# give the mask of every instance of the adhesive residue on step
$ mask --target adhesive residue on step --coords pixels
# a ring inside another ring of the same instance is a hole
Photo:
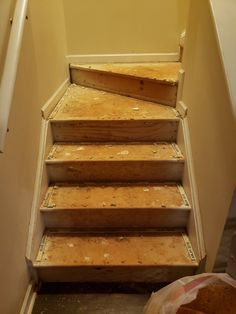
[[[129,153],[129,151],[125,150],[124,151],[118,152],[117,155],[128,155]]]
[[[105,253],[103,256],[105,257],[103,258],[107,258],[106,259],[111,257],[109,253]]]

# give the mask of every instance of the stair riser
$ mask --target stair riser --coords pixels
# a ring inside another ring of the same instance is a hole
[[[47,166],[49,177],[51,182],[128,182],[143,181],[176,182],[181,181],[184,165],[183,161],[171,161],[173,162],[164,161],[160,162],[156,161],[151,162],[149,161],[104,161],[96,162],[90,161],[88,162],[64,162],[48,163]]]
[[[155,80],[147,79],[141,79],[133,76],[121,75],[115,73],[107,72],[85,69],[79,69],[71,68],[71,75],[72,83],[78,84],[84,86],[112,92],[140,99],[151,101],[158,103],[175,107],[176,105],[177,89],[177,85],[166,84],[166,83]]]
[[[184,276],[190,276],[196,274],[196,267],[186,267],[182,266],[170,267],[161,266],[153,267],[144,266],[140,265],[135,267],[130,266],[130,267],[125,266],[121,267],[112,266],[102,267],[90,266],[86,267],[40,267],[36,268],[38,273],[39,279],[45,282],[108,282],[118,282],[147,283],[156,283],[171,282],[176,280]]]
[[[82,141],[99,142],[140,141],[159,141],[172,142],[176,141],[178,127],[179,121],[137,121],[130,120],[126,121],[59,121],[51,123],[54,141],[65,142],[80,142]]]
[[[61,210],[54,210],[42,211],[43,218],[45,223],[45,227],[50,228],[77,228],[87,230],[98,230],[123,229],[127,228],[130,230],[139,228],[143,229],[164,228],[182,228],[186,227],[189,215],[189,210],[183,209],[156,208],[148,209],[150,208],[136,209],[121,209],[113,207],[115,208],[103,209],[89,209],[85,208],[80,210],[71,210],[67,209]]]

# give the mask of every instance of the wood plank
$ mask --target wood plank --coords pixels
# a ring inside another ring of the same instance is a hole
[[[42,242],[41,249],[34,264],[38,271],[39,277],[45,281],[63,281],[120,282],[157,282],[169,280],[187,274],[193,274],[198,264],[188,253],[182,233],[173,232],[169,233],[165,232],[152,234],[138,235],[123,234],[117,235],[104,234],[100,235],[90,235],[75,233],[69,233],[65,234],[49,232],[45,236]]]
[[[98,229],[129,228],[129,230],[140,228],[181,228],[186,227],[188,219],[190,208],[189,204],[182,188],[175,184],[162,185],[158,184],[130,184],[100,185],[56,185],[49,187],[47,194],[41,208],[46,227],[51,228],[63,228]]]
[[[176,84],[178,81],[179,70],[181,69],[181,62],[167,62],[169,63],[161,62],[156,63],[117,63],[89,64],[85,64],[81,65],[71,64],[71,68],[82,68],[92,70],[97,70],[101,71],[114,73],[122,75],[130,76],[134,76],[141,79],[145,78],[162,82],[169,84]]]
[[[120,142],[125,141],[130,142],[137,141],[141,142],[150,141],[163,141],[174,142],[177,136],[177,132],[179,121],[151,120],[117,120],[109,121],[105,120],[89,121],[59,121],[51,120],[54,140],[58,142],[83,142],[87,141],[92,142]]]
[[[72,85],[61,100],[50,117],[55,141],[136,141],[175,141],[179,122],[178,113],[174,108],[132,98],[80,86]]]
[[[69,162],[86,161],[90,160],[97,161],[144,161],[172,161],[172,162],[185,160],[183,156],[175,143],[105,143],[107,144],[99,143],[82,143],[78,144],[74,143],[56,143],[53,147],[47,158],[47,163],[60,162],[60,161]]]
[[[106,91],[108,91],[140,99],[154,102],[174,107],[176,106],[177,88],[177,82],[175,85],[146,78],[141,79],[137,77],[133,76],[123,75],[115,73],[96,70],[87,69],[82,67],[70,67],[72,83],[79,85],[90,87]]]
[[[120,266],[110,267],[109,266],[100,268],[95,266],[85,267],[82,266],[78,267],[65,267],[61,266],[55,267],[52,266],[44,267],[35,266],[39,279],[44,282],[112,282],[117,283],[121,282],[144,283],[161,283],[165,282],[169,283],[186,276],[192,276],[196,274],[196,266],[186,266],[170,267],[164,266],[160,267],[156,266],[130,267],[124,267]]]
[[[127,144],[87,144],[85,143],[80,145],[60,143],[61,144],[55,144],[46,161],[49,174],[51,181],[56,182],[67,181],[90,182],[105,181],[109,182],[116,181],[120,182],[137,181],[180,181],[183,169],[184,159],[176,144],[160,143],[150,143],[140,144],[135,143]]]
[[[58,121],[67,120],[93,120],[131,120],[129,119],[138,120],[144,119],[149,120],[162,120],[178,120],[178,113],[174,108],[167,106],[142,100],[98,90],[97,89],[89,88],[72,84],[68,89],[58,104],[57,107],[52,113],[49,118],[53,120],[60,120]]]

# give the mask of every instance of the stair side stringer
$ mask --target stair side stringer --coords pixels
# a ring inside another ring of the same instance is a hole
[[[37,255],[40,245],[43,234],[45,228],[43,220],[41,216],[39,208],[47,190],[49,183],[49,178],[47,172],[45,163],[45,159],[51,149],[53,145],[53,140],[50,122],[42,118],[41,124],[40,139],[38,158],[33,198],[31,210],[31,214],[28,235],[28,240],[26,250],[26,260],[29,262],[34,260]],[[34,277],[34,274],[30,274]]]
[[[205,267],[206,256],[206,252],[204,240],[200,208],[199,202],[197,185],[195,177],[195,172],[194,168],[190,137],[189,131],[188,120],[187,115],[180,120],[178,132],[177,137],[177,143],[185,159],[185,164],[183,173],[182,184],[186,194],[190,202],[192,210],[190,213],[189,222],[187,226],[188,236],[199,264],[198,272],[203,272]]]
[[[45,161],[46,156],[48,155],[53,145],[53,138],[51,125],[48,119],[49,116],[65,93],[69,85],[70,85],[69,76],[68,76],[51,95],[44,104],[41,108],[41,124],[39,146],[37,165],[35,179],[33,198],[32,202],[29,226],[28,233],[28,239],[26,249],[26,261],[28,265],[31,265],[37,254],[41,241],[45,227],[39,208],[47,190],[49,183],[49,179],[46,168]],[[35,273],[33,267],[29,267],[29,271],[33,280],[36,280]]]

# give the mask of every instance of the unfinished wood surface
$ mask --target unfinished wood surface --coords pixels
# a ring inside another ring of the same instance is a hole
[[[175,141],[177,136],[177,131],[179,122],[178,113],[174,108],[132,98],[75,85],[71,85],[64,97],[61,100],[50,117],[52,126],[54,139],[57,141],[148,141]]]
[[[169,283],[186,276],[191,276],[196,274],[196,266],[174,266],[170,267],[166,266],[160,266],[145,266],[141,267],[129,266],[126,267],[122,266],[106,266],[102,267],[92,266],[88,267],[84,266],[75,267],[77,266],[66,267],[62,266],[55,267],[51,266],[45,267],[34,266],[37,271],[39,280],[46,282],[101,282],[101,283],[105,282],[122,283],[126,282],[137,283],[162,283],[166,282]]]
[[[140,181],[180,181],[183,169],[184,159],[176,144],[162,143],[149,143],[109,144],[83,144],[79,145],[73,144],[59,143],[61,144],[55,144],[46,161],[50,179],[54,182],[69,181],[88,182],[99,181],[103,182],[106,181],[110,182],[115,181],[119,182]]]
[[[156,282],[165,281],[170,279],[177,278],[183,274],[193,274],[197,268],[197,263],[193,256],[191,257],[186,247],[182,233],[173,232],[171,233],[166,232],[162,233],[139,235],[122,234],[114,236],[110,234],[92,235],[73,233],[64,234],[51,232],[46,234],[42,241],[42,245],[34,265],[37,269],[40,277],[45,281],[55,280],[55,278],[60,278],[59,281],[76,281],[107,282],[111,281],[118,282]]]
[[[171,84],[164,81],[153,80],[148,78],[139,78],[135,76],[124,75],[110,72],[89,69],[84,67],[71,67],[71,75],[72,83],[79,85],[90,87],[106,91],[108,91],[136,98],[154,102],[174,107],[176,106],[177,88],[177,84]]]
[[[84,142],[88,141],[91,142],[123,142],[125,141],[130,142],[137,141],[141,142],[150,141],[165,141],[172,142],[176,141],[178,125],[179,121],[155,120],[114,120],[80,121],[60,121],[52,120],[51,123],[55,141],[60,142]]]
[[[72,84],[67,90],[66,94],[62,98],[55,109],[52,113],[49,118],[53,120],[113,120],[132,120],[130,119],[139,120],[179,120],[178,113],[174,108],[154,103],[107,92]]]
[[[175,84],[178,80],[179,71],[182,65],[178,62],[167,62],[169,63],[161,62],[158,63],[122,63],[99,64],[88,64],[80,65],[72,64],[70,68],[82,68],[91,70],[95,70],[108,72],[137,77],[140,78],[146,78],[163,82],[170,84]]]
[[[179,161],[183,161],[184,158],[180,151],[175,143],[109,143],[105,144],[97,143],[83,143],[79,144],[67,143],[56,143],[53,147],[47,158],[47,163],[58,162],[62,161],[69,162],[86,161],[90,160],[99,161],[143,161],[173,161],[171,162]]]
[[[49,188],[41,208],[46,227],[51,228],[61,228],[100,229],[107,230],[115,228],[125,228],[130,230],[140,228],[158,228],[162,227],[169,228],[181,228],[186,227],[188,219],[190,208],[187,198],[181,186],[168,184],[163,185],[157,184],[129,184],[99,185],[54,185]]]

